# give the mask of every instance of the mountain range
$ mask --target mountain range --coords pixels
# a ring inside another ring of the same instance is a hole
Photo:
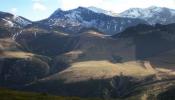
[[[88,9],[89,8],[78,7],[80,8],[72,9],[74,10],[63,11],[60,9],[56,10],[50,17],[44,20],[38,22],[38,23],[43,25],[43,24],[48,27],[55,28],[63,28],[65,32],[66,31],[72,33],[77,33],[85,28],[95,28],[104,33],[107,35],[112,35],[118,33],[122,31],[126,28],[132,26],[134,26],[141,23],[146,23],[145,21],[138,19],[124,18],[109,16],[105,14],[101,13],[97,13],[93,11]]]
[[[49,18],[39,21],[33,22],[23,17],[4,12],[0,12],[0,87],[6,87],[26,91],[41,92],[63,96],[94,97],[103,98],[109,100],[112,98],[127,100],[134,100],[138,99],[149,100],[173,100],[174,96],[175,80],[174,63],[175,53],[175,33],[174,10],[166,8],[156,7],[150,7],[145,9],[135,8],[130,9],[122,13],[115,15],[110,15],[111,12],[92,7],[86,8],[80,7],[72,10],[64,11],[58,8]]]
[[[149,24],[154,25],[158,23],[159,24],[170,24],[175,22],[175,18],[174,20],[175,14],[175,10],[173,9],[171,9],[163,7],[159,7],[151,6],[151,7],[143,9],[139,8],[132,8],[119,14],[119,16],[123,17],[132,18],[137,18],[147,21]]]
[[[98,8],[94,7],[89,7],[87,8],[81,7],[74,9],[66,11],[60,10],[62,9],[57,9],[49,18],[39,21],[33,22],[21,17],[7,13],[1,12],[1,22],[5,24],[7,25],[5,26],[16,26],[21,27],[32,24],[36,26],[37,27],[43,27],[47,28],[51,30],[57,30],[57,29],[65,31],[74,35],[79,32],[86,28],[95,28],[107,35],[113,35],[120,32],[124,31],[127,27],[139,25],[137,24],[148,24],[152,25],[159,24],[164,24],[164,25],[173,23],[175,22],[174,18],[175,14],[175,10],[173,9],[165,8],[161,7],[157,7],[151,6],[153,7],[145,8],[146,9],[138,8],[132,8],[123,12],[118,14]]]

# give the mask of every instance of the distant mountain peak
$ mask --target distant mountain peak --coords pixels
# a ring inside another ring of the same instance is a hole
[[[86,7],[78,6],[80,7],[76,8],[77,9],[81,9],[88,10]],[[74,10],[75,10],[75,9],[74,9]]]
[[[50,17],[53,18],[58,18],[67,16],[70,17],[73,16],[71,17],[76,18],[74,17],[84,12],[85,13],[92,12],[92,11],[84,7],[79,7],[74,9],[69,10],[65,10],[65,11],[61,9],[60,8],[55,11]],[[70,15],[71,15],[72,16],[70,16]]]
[[[61,9],[60,8],[55,11],[51,16],[52,18],[53,16],[56,17],[56,16],[59,17],[64,13],[65,14],[66,12],[66,14],[70,13],[68,14],[76,12],[77,13],[78,11],[79,15],[81,13],[90,13],[94,12],[92,13],[104,14],[108,16],[110,16],[117,17],[118,15],[118,14],[111,11],[107,11],[100,8],[99,8],[92,6],[85,8],[87,7],[82,7],[80,6],[74,9],[64,11]]]
[[[104,33],[109,35],[118,33],[122,31],[126,28],[130,26],[133,26],[142,23],[146,23],[145,21],[138,19],[125,18],[115,17],[111,16],[113,15],[108,15],[104,13],[98,13],[89,9],[85,7],[79,7],[77,8],[65,11],[59,9],[54,12],[50,17],[44,20],[39,22],[39,23],[43,23],[44,21],[44,25],[45,25],[52,29],[53,27],[56,28],[60,27],[67,31],[68,32],[74,33],[78,33],[80,31],[84,28],[95,28]]]
[[[163,7],[151,6],[152,7],[144,8],[131,8],[119,14],[121,17],[134,18],[138,18],[144,20],[153,25],[157,23],[162,24],[167,24],[174,23],[175,21],[175,10],[173,9],[171,9]]]
[[[164,7],[151,6],[147,8],[145,8],[145,10],[149,10],[157,12],[160,12],[164,10],[165,9],[169,9]]]
[[[52,13],[50,17],[55,16],[59,16],[57,15],[63,12],[65,12],[60,8],[58,8],[58,9],[53,12],[55,13]]]
[[[103,13],[108,12],[106,10],[92,6],[86,8],[88,8],[88,9],[97,13]]]
[[[88,9],[96,13],[101,13],[111,16],[117,16],[118,14],[114,12],[105,10],[103,9],[92,6],[86,8],[88,8]]]
[[[0,12],[0,22],[2,19],[2,22],[6,23],[4,24],[10,27],[18,27],[16,26],[21,27],[28,26],[26,25],[33,23],[31,21],[20,16],[14,15],[10,13],[2,12]]]
[[[155,6],[151,6],[147,8],[149,9],[153,9],[162,8],[162,7]]]

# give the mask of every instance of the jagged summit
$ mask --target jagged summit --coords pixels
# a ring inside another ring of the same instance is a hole
[[[122,31],[126,28],[130,26],[134,26],[141,23],[147,23],[144,21],[139,19],[127,18],[115,17],[107,15],[103,13],[98,13],[88,9],[88,8],[83,7],[79,7],[74,9],[65,11],[59,9],[54,12],[49,18],[42,21],[40,21],[40,23],[52,28],[54,27],[56,28],[60,27],[65,29],[63,30],[66,30],[72,33],[77,33],[83,29],[84,28],[95,28],[104,33],[108,35],[110,35],[118,33]]]

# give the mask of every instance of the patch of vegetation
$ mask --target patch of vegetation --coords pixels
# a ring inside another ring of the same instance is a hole
[[[174,96],[175,92],[175,88],[173,86],[172,89],[169,90],[162,93],[158,95],[158,100],[175,100],[175,94]]]
[[[49,95],[46,93],[38,93],[22,92],[17,91],[6,89],[0,88],[0,100],[102,100],[100,99],[93,99],[91,98],[87,99],[76,97],[65,97],[57,96]]]

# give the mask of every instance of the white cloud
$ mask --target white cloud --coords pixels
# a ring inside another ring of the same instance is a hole
[[[39,2],[34,2],[33,5],[33,10],[36,11],[46,11],[47,9],[47,7],[43,4]]]
[[[48,8],[44,5],[43,0],[32,0],[33,4],[33,10],[36,11],[40,11],[40,12],[48,10],[46,9]]]
[[[146,8],[151,6],[166,7],[171,8],[175,8],[175,4],[174,3],[173,4],[174,0],[165,0],[167,1],[163,0],[132,0],[132,2],[127,2],[122,4],[124,5],[117,5],[118,7],[117,8],[125,10],[129,8],[135,7],[142,8]]]
[[[86,7],[91,6],[95,6],[103,3],[105,0],[97,0],[93,1],[87,0],[61,0],[61,8],[65,10],[76,8],[76,7],[81,6]]]
[[[17,8],[11,8],[10,12],[15,15],[16,15],[18,11]]]
[[[143,8],[149,7],[155,5],[153,6],[167,7],[171,8],[175,8],[175,0],[165,0],[167,1],[163,0],[59,0],[57,1],[61,2],[61,8],[65,10],[76,8],[79,6],[87,7],[92,6],[98,7],[106,10],[109,10],[119,13],[130,8],[136,7]]]

